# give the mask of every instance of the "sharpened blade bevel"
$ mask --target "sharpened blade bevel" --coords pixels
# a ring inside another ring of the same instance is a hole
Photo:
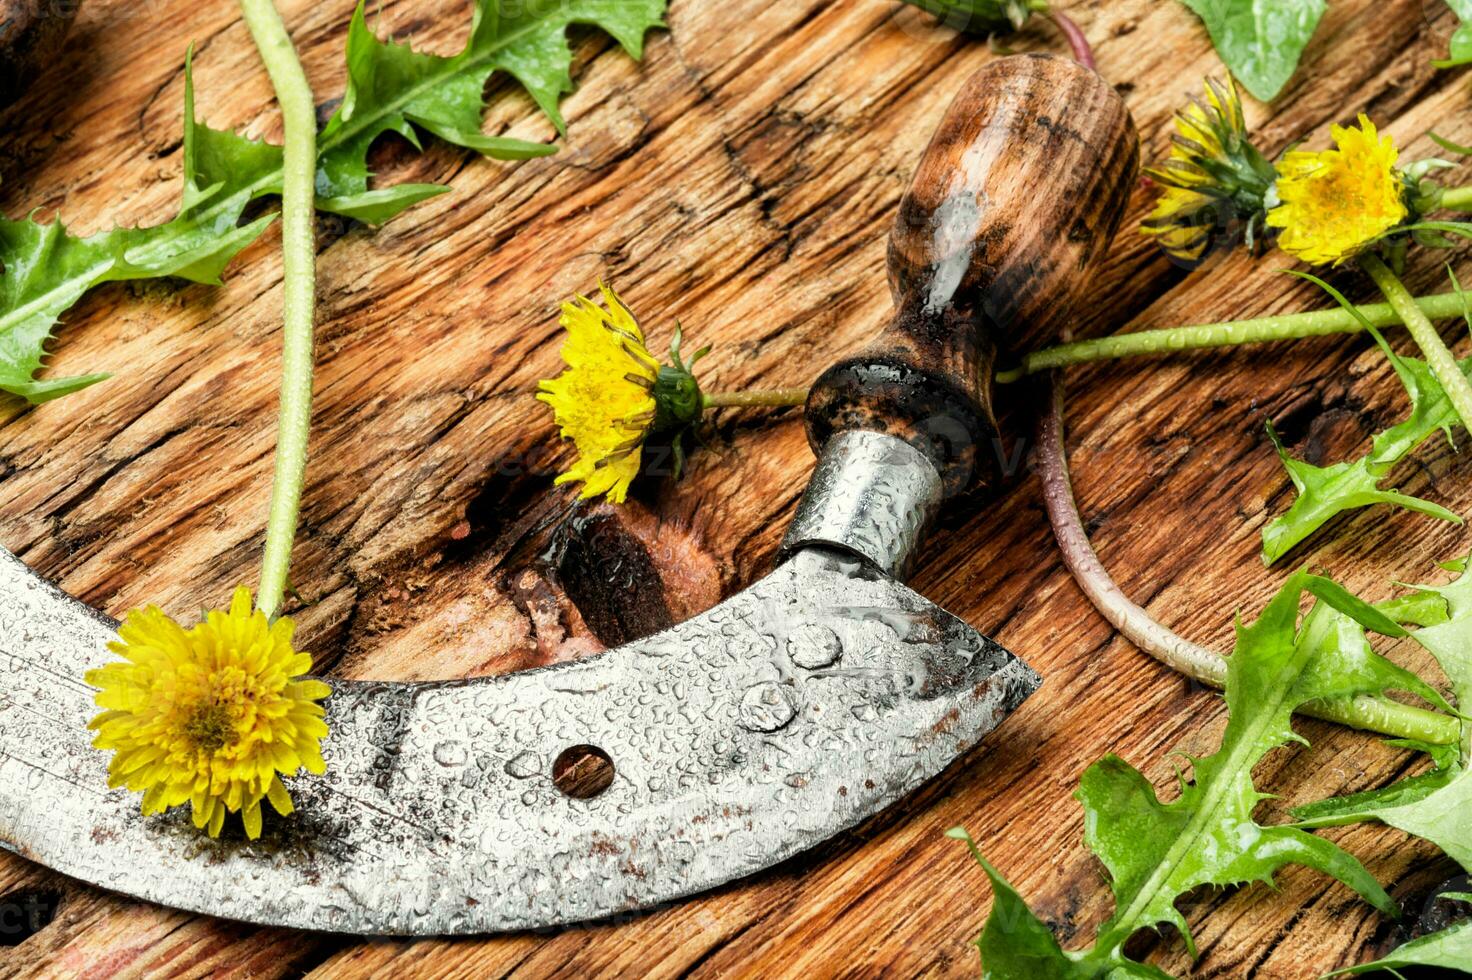
[[[361,934],[444,935],[531,928],[606,917],[665,903],[761,870],[852,826],[920,785],[972,746],[1036,688],[1040,678],[1013,655],[909,589],[850,560],[816,549],[800,552],[755,586],[678,627],[591,659],[505,676],[448,683],[336,683],[328,705],[327,776],[289,781],[298,812],[286,820],[269,815],[262,840],[213,839],[194,831],[184,810],[144,819],[137,794],[106,789],[106,753],[91,748],[86,723],[96,712],[84,673],[109,660],[115,624],[42,582],[19,561],[0,550],[0,844],[76,878],[167,906],[261,924]],[[551,777],[556,756],[579,744],[597,746],[614,762],[614,782],[591,800],[564,796]]]

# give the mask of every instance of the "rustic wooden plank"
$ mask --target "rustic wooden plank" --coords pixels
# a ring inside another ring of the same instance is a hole
[[[550,478],[567,455],[530,390],[557,369],[556,303],[608,275],[664,341],[676,315],[694,339],[718,343],[708,371],[717,387],[806,384],[835,354],[859,348],[887,317],[883,237],[918,154],[952,91],[992,53],[887,0],[674,3],[641,68],[592,33],[581,33],[567,144],[559,156],[510,166],[432,144],[422,156],[386,145],[376,165],[384,180],[449,180],[456,189],[374,231],[324,219],[321,249],[322,338],[313,467],[294,579],[313,604],[299,614],[305,640],[338,675],[405,679],[486,674],[581,656],[707,607],[765,570],[812,464],[798,416],[724,417],[685,482],[645,484],[625,511],[577,509]],[[902,805],[806,856],[712,894],[618,923],[478,940],[362,943],[258,929],[141,906],[0,854],[0,896],[55,889],[64,895],[53,923],[0,958],[0,975],[525,975],[969,975],[988,894],[983,876],[940,831],[961,822],[1070,944],[1081,944],[1110,910],[1099,868],[1081,844],[1082,814],[1070,797],[1085,766],[1116,750],[1166,787],[1172,749],[1205,750],[1222,728],[1221,705],[1116,639],[1062,572],[1029,475],[1001,493],[957,506],[925,553],[916,587],[1027,656],[1049,683],[981,748]],[[67,317],[52,371],[118,370],[117,380],[33,411],[0,406],[0,542],[71,591],[114,614],[147,600],[183,616],[254,577],[269,479],[281,277],[274,230],[233,264],[225,289],[160,284],[96,289]],[[1226,647],[1233,610],[1256,611],[1283,578],[1257,562],[1257,533],[1289,500],[1261,423],[1274,417],[1295,451],[1319,462],[1352,453],[1404,406],[1384,359],[1364,339],[1332,339],[1262,350],[1093,367],[1071,373],[1075,479],[1103,560],[1154,613],[1189,636]],[[6,127],[0,209],[61,208],[80,231],[167,218],[177,195],[183,47],[194,39],[201,117],[274,137],[280,125],[234,5],[88,0],[67,53]],[[1431,153],[1427,128],[1467,141],[1465,78],[1429,69],[1451,25],[1448,12],[1413,0],[1333,3],[1301,76],[1275,105],[1248,107],[1270,151],[1365,108],[1417,154]],[[1283,874],[1281,895],[1260,888],[1194,899],[1187,911],[1204,953],[1192,976],[1301,979],[1350,962],[1391,941],[1389,928],[1344,888],[1302,869]],[[1279,274],[1286,262],[1231,256],[1185,274],[1126,229],[1077,320],[1080,333],[1322,306],[1313,289]],[[1169,115],[1218,63],[1195,22],[1172,2],[1068,3],[1135,112],[1150,157],[1166,144]],[[1339,521],[1300,552],[1375,598],[1466,546],[1465,531],[1409,515],[1367,511]],[[1407,760],[1363,736],[1308,722],[1314,750],[1276,753],[1261,775],[1293,803],[1388,780]],[[1412,908],[1452,867],[1392,830],[1335,831]],[[340,94],[348,2],[283,4],[320,100]],[[399,0],[383,5],[383,27],[444,53],[463,38],[466,3]],[[1465,460],[1429,446],[1397,479],[1407,491],[1469,510]],[[529,139],[552,136],[523,95],[504,91],[487,124]],[[1142,946],[1165,969],[1188,968],[1174,938]],[[1439,257],[1416,259],[1412,287],[1440,288]],[[1015,40],[1020,50],[1058,46],[1042,25]],[[616,561],[629,580],[596,574]],[[1129,225],[1150,207],[1137,193]]]

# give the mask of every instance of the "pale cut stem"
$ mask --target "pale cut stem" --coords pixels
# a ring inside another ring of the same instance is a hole
[[[283,313],[283,369],[274,478],[257,605],[268,617],[274,617],[280,608],[287,585],[307,462],[312,405],[315,278],[314,202],[316,162],[316,121],[314,100],[304,72],[282,20],[271,0],[239,0],[242,13],[273,85],[285,128],[282,187]]]
[[[805,404],[809,390],[805,388],[786,388],[780,389],[729,392],[703,395],[704,408],[753,407],[791,407]]]
[[[1442,386],[1464,427],[1472,428],[1472,385],[1460,369],[1455,358],[1423,311],[1395,273],[1375,253],[1367,253],[1359,257],[1359,264],[1374,281],[1406,327],[1426,358],[1428,367]]]
[[[1077,509],[1067,463],[1063,419],[1063,384],[1060,375],[1054,374],[1049,408],[1043,412],[1039,424],[1039,465],[1045,503],[1065,564],[1087,597],[1110,624],[1136,646],[1169,667],[1207,686],[1223,689],[1227,673],[1227,662],[1220,654],[1182,638],[1153,619],[1144,609],[1132,602],[1114,582],[1092,548]],[[1300,707],[1300,713],[1389,736],[1440,745],[1456,743],[1460,735],[1459,722],[1450,717],[1383,698],[1361,696],[1352,700],[1311,702]]]
[[[1363,325],[1350,311],[1337,307],[1329,310],[1132,332],[1065,344],[1027,354],[1018,367],[998,373],[996,381],[1003,384],[1013,383],[1029,375],[1064,367],[1104,360],[1173,353],[1190,350],[1308,338],[1363,331]],[[1413,301],[1428,319],[1441,320],[1464,315],[1467,300],[1457,292],[1424,296]],[[1389,302],[1357,306],[1364,318],[1378,328],[1398,326],[1403,320]]]

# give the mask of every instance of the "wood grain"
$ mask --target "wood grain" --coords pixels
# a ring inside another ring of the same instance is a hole
[[[17,99],[58,54],[80,6],[80,0],[57,0],[53,2],[39,2],[35,0],[0,0],[0,106],[7,106]]]
[[[298,615],[306,643],[337,676],[407,679],[488,674],[591,653],[707,607],[766,569],[812,465],[798,413],[722,416],[684,482],[646,481],[624,511],[579,507],[550,479],[567,457],[532,389],[558,369],[558,301],[608,276],[664,343],[677,316],[693,341],[717,344],[705,374],[713,388],[802,385],[873,338],[892,313],[883,270],[886,233],[933,125],[963,81],[993,53],[887,0],[677,0],[639,67],[594,32],[576,34],[578,92],[566,102],[570,133],[560,155],[513,165],[488,162],[432,142],[422,155],[390,142],[376,152],[380,181],[445,180],[456,189],[375,231],[324,219],[320,238],[321,350],[312,466],[294,580],[309,603]],[[1026,444],[1003,443],[1016,478],[1002,492],[955,501],[922,559],[915,586],[1023,655],[1047,677],[1045,688],[976,751],[903,804],[810,854],[718,892],[614,924],[466,941],[368,942],[266,931],[140,905],[0,856],[0,902],[55,895],[50,925],[0,956],[4,976],[968,976],[990,895],[983,875],[941,831],[961,822],[1070,945],[1081,945],[1111,907],[1100,867],[1082,846],[1076,779],[1099,755],[1116,750],[1165,787],[1176,748],[1201,753],[1221,733],[1223,706],[1114,637],[1061,570],[1026,461]],[[98,288],[66,316],[51,371],[114,370],[115,380],[36,410],[0,407],[0,542],[74,594],[115,615],[147,600],[185,617],[254,579],[269,486],[280,300],[279,239],[270,231],[232,265],[223,289],[162,283]],[[1318,463],[1347,457],[1405,409],[1384,357],[1362,338],[1332,340],[1089,368],[1072,373],[1071,443],[1083,514],[1123,587],[1176,630],[1225,648],[1234,610],[1258,611],[1285,573],[1260,567],[1256,536],[1290,498],[1262,425],[1271,416],[1294,451]],[[179,192],[183,49],[193,40],[201,117],[275,137],[280,124],[245,30],[230,2],[87,0],[65,52],[6,122],[0,210],[62,212],[78,231],[167,219]],[[1366,110],[1417,157],[1435,153],[1426,131],[1472,141],[1466,75],[1432,70],[1453,24],[1444,3],[1418,0],[1337,0],[1306,56],[1306,70],[1274,105],[1247,108],[1270,153]],[[1191,967],[1176,937],[1142,938],[1141,955],[1190,976],[1299,980],[1362,959],[1396,940],[1395,928],[1324,876],[1294,869],[1280,886],[1194,896],[1187,912],[1204,955]],[[1314,289],[1280,274],[1282,258],[1225,257],[1194,273],[1174,268],[1131,229],[1150,205],[1137,190],[1120,236],[1080,302],[1077,334],[1321,307]],[[1165,152],[1170,114],[1219,64],[1190,14],[1161,0],[1066,2],[1134,113],[1149,160]],[[1469,547],[1462,528],[1375,509],[1333,523],[1293,557],[1329,569],[1374,599]],[[1275,753],[1259,776],[1289,804],[1388,781],[1410,760],[1364,736],[1305,721],[1314,748]],[[1393,830],[1365,827],[1329,832],[1364,860],[1416,918],[1424,895],[1454,868]],[[282,4],[320,101],[339,96],[350,0]],[[462,42],[469,14],[463,1],[389,0],[380,29],[444,53]],[[1467,461],[1431,445],[1394,477],[1403,489],[1472,512]],[[498,86],[487,129],[550,140],[552,127],[510,86]],[[1408,276],[1415,290],[1442,288],[1441,256],[1418,256]],[[1010,43],[1019,50],[1063,49],[1041,23]],[[1370,287],[1347,272],[1337,281],[1357,298]]]

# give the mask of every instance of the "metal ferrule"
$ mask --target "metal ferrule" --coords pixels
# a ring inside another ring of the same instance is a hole
[[[849,431],[836,436],[826,445],[780,550],[784,558],[807,546],[832,546],[856,554],[899,580],[907,578],[912,560],[943,500],[942,478],[928,458],[899,437],[866,431]]]

